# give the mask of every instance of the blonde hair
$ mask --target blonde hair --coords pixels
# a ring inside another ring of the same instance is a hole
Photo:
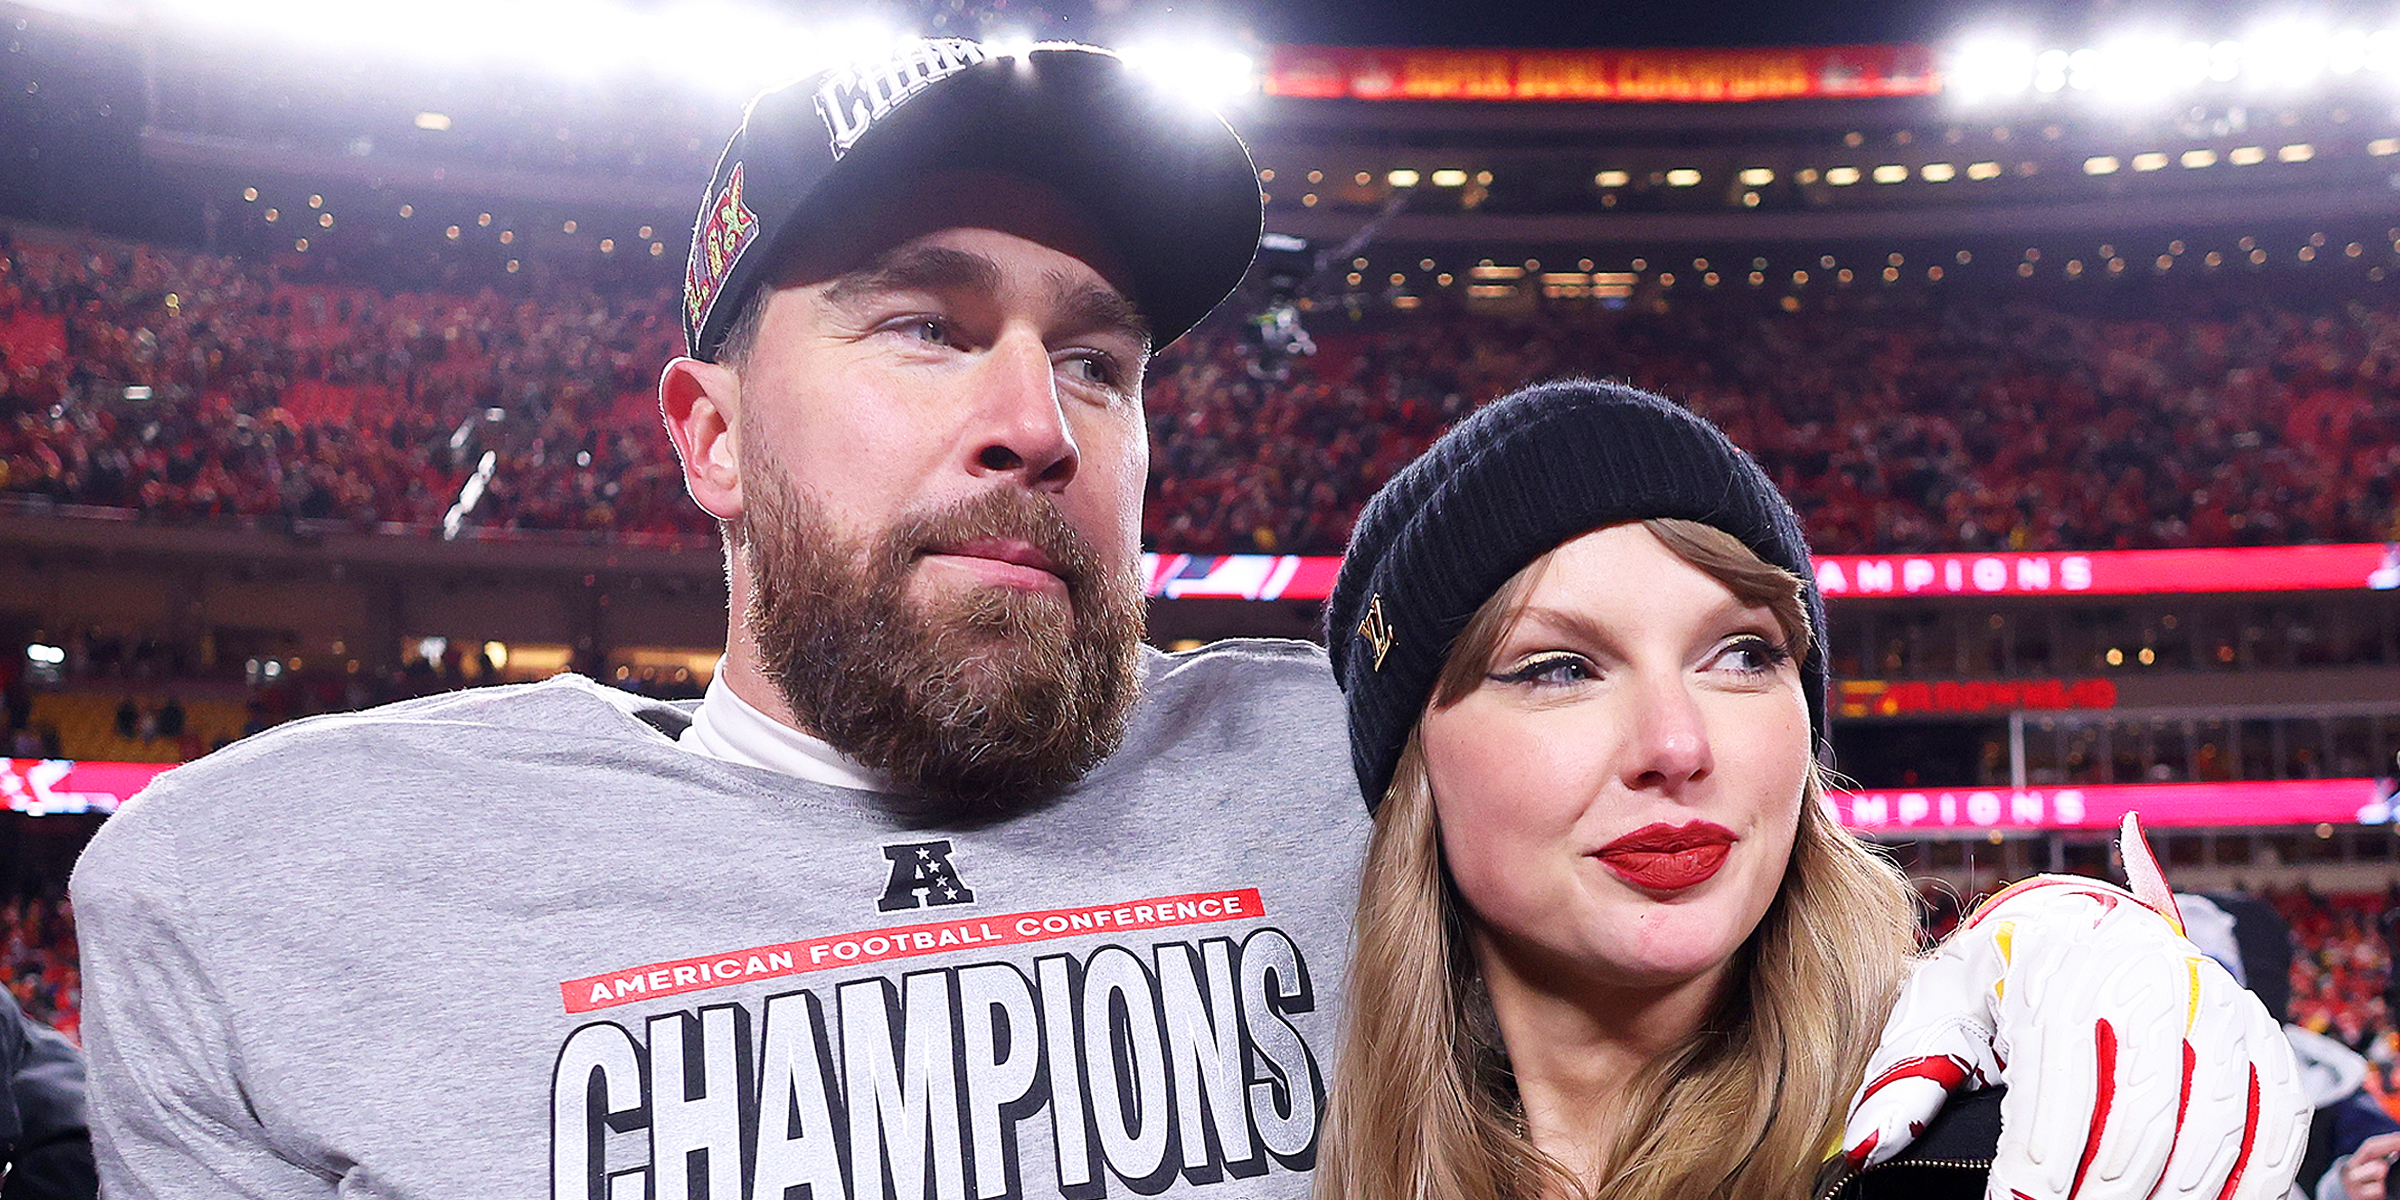
[[[1596,1180],[1581,1180],[1533,1145],[1517,1115],[1513,1077],[1469,945],[1468,917],[1443,865],[1424,753],[1413,731],[1377,816],[1362,877],[1342,1043],[1314,1185],[1318,1200],[1528,1200],[1538,1196],[1591,1196],[1614,1200],[1700,1200],[1709,1196],[1806,1200],[1915,946],[1912,900],[1898,869],[1839,825],[1821,803],[1824,779],[1813,769],[1805,783],[1792,857],[1770,910],[1740,949],[1728,992],[1702,1029],[1648,1064],[1627,1086],[1624,1117]],[[1798,577],[1766,563],[1730,534],[1696,522],[1656,518],[1641,523],[1679,556],[1726,585],[1742,601],[1771,609],[1802,659],[1812,639]],[[1497,590],[1461,630],[1434,690],[1430,707],[1448,707],[1474,688],[1547,560],[1545,555]]]

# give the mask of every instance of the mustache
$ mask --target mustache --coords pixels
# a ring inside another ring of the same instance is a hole
[[[911,567],[918,559],[941,548],[985,538],[1020,540],[1037,549],[1049,560],[1053,571],[1067,584],[1070,596],[1080,610],[1110,569],[1086,537],[1071,524],[1048,498],[1014,489],[999,489],[904,516],[887,532],[882,549],[882,568],[893,577]],[[1113,564],[1115,570],[1124,571],[1124,564]]]

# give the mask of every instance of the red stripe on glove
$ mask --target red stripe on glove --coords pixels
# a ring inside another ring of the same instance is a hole
[[[1973,911],[1961,925],[1961,929],[1973,928],[1997,910],[2003,902],[2023,893],[2054,888],[2065,888],[2094,900],[2102,905],[2101,916],[2094,919],[2094,928],[2098,928],[2099,922],[2118,905],[2122,897],[2115,891],[2084,886],[2076,881],[2059,877],[2040,876],[2011,885],[1987,899]]]
[[[1999,907],[2002,901],[2021,893],[2057,887],[2072,887],[2082,890],[2080,886],[2073,881],[2054,876],[2037,876],[2013,884],[1988,898],[1973,911],[1961,925],[1962,929],[1975,927]]]
[[[2172,1162],[2175,1150],[2180,1143],[2180,1135],[2184,1128],[2196,1070],[2196,1052],[2194,1046],[2187,1040],[2182,1045],[2182,1073],[2179,1089],[2178,1108],[2174,1130],[2171,1136],[2166,1161]],[[2168,1187],[2167,1175],[2162,1171],[2160,1179],[2149,1195],[2154,1198]]]
[[[1880,1131],[1871,1131],[1862,1143],[1850,1150],[1846,1156],[1850,1169],[1854,1171],[1862,1170],[1872,1152],[1880,1141]]]
[[[2068,1194],[2069,1200],[2080,1194],[2081,1187],[2096,1156],[2113,1104],[2114,1083],[2113,1078],[2117,1046],[2117,1039],[2112,1025],[2104,1019],[2096,1022],[2096,1083],[2094,1109],[2085,1147]]]
[[[2240,1151],[2230,1174],[2217,1200],[2230,1200],[2241,1181],[2255,1146],[2261,1106],[2261,1091],[2257,1068],[2253,1065],[2249,1072],[2247,1117]]]
[[[1920,1078],[1933,1080],[1946,1091],[1955,1091],[1964,1080],[1974,1073],[1968,1064],[1954,1056],[1941,1055],[1912,1058],[1896,1064],[1867,1086],[1858,1103],[1863,1103],[1884,1087],[1904,1079]]]

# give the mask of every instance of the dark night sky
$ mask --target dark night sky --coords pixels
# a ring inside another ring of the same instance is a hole
[[[1840,0],[1799,4],[1786,0],[1705,0],[1695,3],[1538,0],[1459,0],[1449,3],[1359,3],[1354,0],[1266,0],[1251,10],[1259,35],[1266,41],[1338,44],[1572,46],[1787,45],[1923,40],[1949,20],[1939,0]]]
[[[1184,30],[1213,39],[1245,30],[1257,43],[1422,46],[1595,47],[1795,45],[1934,40],[1955,24],[1958,11],[1995,11],[2001,4],[1963,5],[1956,0],[1625,0],[1204,0],[866,0],[898,22],[927,32],[987,34],[1002,30],[1115,43],[1165,30]],[[802,20],[856,13],[858,0],[766,0]],[[2001,0],[2008,3],[2082,9],[2063,0]],[[671,6],[677,0],[631,0],[638,6]]]
[[[2140,24],[2208,38],[2236,36],[2251,19],[2269,13],[2316,12],[2343,24],[2382,27],[2393,20],[2388,0],[1984,0],[1567,0],[1175,0],[1085,0],[1093,22],[1106,27],[1188,22],[1200,27],[1248,27],[1260,42],[1361,45],[1567,47],[1784,46],[1906,42],[1936,44],[1973,30],[2006,28],[2064,44],[2086,34]],[[1078,0],[1061,0],[1052,11],[1071,12]]]

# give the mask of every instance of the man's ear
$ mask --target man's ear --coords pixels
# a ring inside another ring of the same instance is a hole
[[[720,520],[737,520],[744,512],[738,453],[734,431],[740,404],[740,376],[725,366],[680,356],[666,365],[658,388],[663,420],[678,454],[689,493],[702,509]]]

